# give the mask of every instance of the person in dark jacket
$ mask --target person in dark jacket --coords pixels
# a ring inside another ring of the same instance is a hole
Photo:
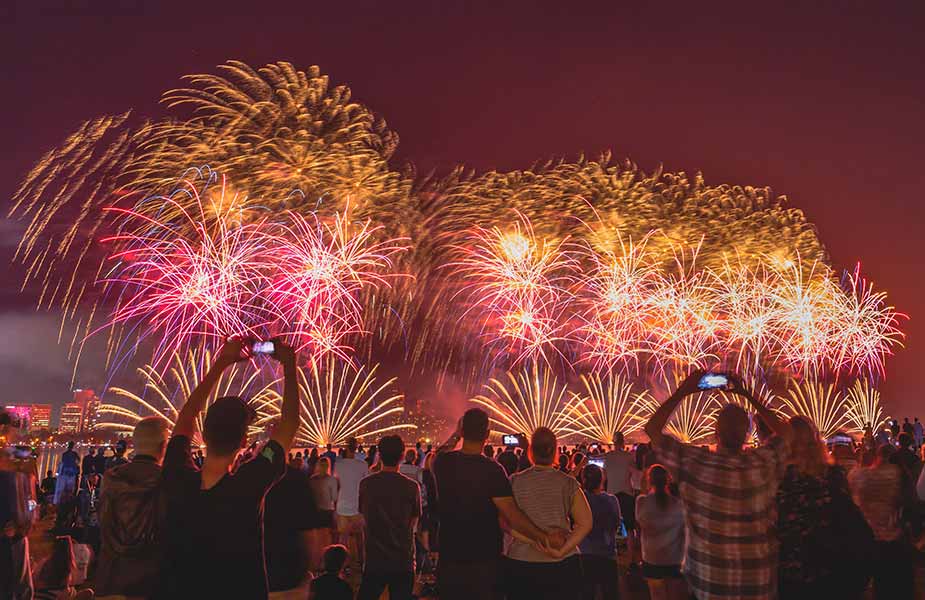
[[[133,434],[135,452],[131,462],[111,468],[104,475],[100,505],[101,549],[95,580],[95,589],[98,595],[121,595],[133,598],[147,598],[154,595],[159,582],[163,525],[165,505],[160,487],[161,469],[168,437],[168,422],[155,416],[138,421]]]

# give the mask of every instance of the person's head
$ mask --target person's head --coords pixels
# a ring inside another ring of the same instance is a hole
[[[96,452],[96,448],[94,447],[90,447],[88,450],[88,455],[90,456],[94,456]]]
[[[553,465],[556,460],[557,454],[557,439],[553,431],[546,427],[539,427],[532,433],[529,453],[530,452],[531,461],[536,465],[547,466]]]
[[[123,457],[126,452],[127,448],[127,442],[123,439],[117,440],[114,450],[117,457]]]
[[[321,457],[316,464],[316,470],[318,475],[322,476],[326,476],[330,475],[331,469],[331,463],[329,457]]]
[[[910,449],[914,442],[913,436],[906,432],[902,432],[898,437],[898,441],[900,448],[906,449]]]
[[[235,396],[226,396],[217,399],[208,409],[203,425],[203,437],[209,454],[219,457],[234,456],[242,449],[247,447],[247,430],[254,418],[254,411],[242,398]]]
[[[493,458],[494,456],[494,450],[491,444],[486,444],[483,449],[483,454],[488,458]]]
[[[296,456],[290,461],[290,465],[293,469],[300,470],[302,469],[304,462],[302,456]]]
[[[907,417],[904,418],[904,423],[909,423],[909,418]]]
[[[310,459],[317,459],[319,455],[319,452],[317,447],[313,447],[315,448],[312,448],[310,453],[309,456]]]
[[[487,413],[483,410],[479,408],[470,408],[464,415],[462,421],[462,433],[464,441],[473,442],[484,444],[489,435],[489,418]]]
[[[791,448],[791,464],[795,465],[799,473],[817,476],[822,476],[830,460],[824,444],[815,425],[808,418],[801,416],[795,416],[790,419],[789,424],[793,437]]]
[[[417,453],[415,449],[408,449],[405,453],[405,463],[413,465],[417,463]]]
[[[333,444],[329,443],[326,446],[327,451],[330,452],[331,452],[333,448]]]
[[[384,467],[397,467],[403,455],[405,448],[403,441],[398,435],[388,435],[380,439],[379,448],[380,459]]]
[[[47,470],[46,473],[46,478],[48,478],[52,477],[52,472],[51,470]]]
[[[297,451],[295,457],[299,459],[303,459],[303,452],[301,451]]]
[[[558,458],[558,462],[560,469],[565,470],[568,466],[569,458],[567,454],[560,452]]]
[[[70,451],[72,451],[74,447],[75,444],[74,441],[69,441],[67,444],[67,449]]]
[[[625,446],[625,438],[623,433],[618,431],[614,434],[613,439],[614,450],[622,450]]]
[[[656,499],[656,503],[660,508],[664,508],[667,504],[670,491],[671,478],[670,474],[666,468],[660,464],[653,464],[646,472],[646,477],[650,492],[654,494]]]
[[[582,481],[585,490],[591,493],[600,493],[603,489],[603,484],[604,480],[603,471],[599,466],[592,464],[587,464],[582,471]]]
[[[890,463],[891,459],[895,453],[895,448],[889,444],[883,444],[877,450],[874,465],[877,466]]]
[[[325,547],[323,553],[323,569],[325,573],[339,574],[342,570],[348,559],[349,555],[347,549],[344,545],[336,544]]]
[[[419,441],[417,441],[415,445],[415,449],[417,450],[421,450],[422,446],[422,443]]]
[[[572,464],[573,468],[582,467],[585,460],[585,455],[581,452],[575,451],[572,456]]]
[[[748,415],[745,410],[734,404],[728,404],[719,411],[716,420],[715,431],[718,445],[722,448],[732,450],[740,450],[744,444],[749,430],[749,420]]]
[[[159,463],[163,460],[169,435],[169,424],[164,418],[152,416],[143,418],[137,423],[133,432],[133,439],[136,455],[144,455],[154,457]]]
[[[352,458],[355,454],[358,446],[358,440],[354,437],[347,438],[345,450],[346,448],[345,456]]]
[[[72,573],[76,567],[71,536],[56,536],[51,554],[36,577],[41,587],[53,589],[62,589],[70,586]]]

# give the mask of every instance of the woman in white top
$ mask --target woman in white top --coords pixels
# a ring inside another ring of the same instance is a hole
[[[654,464],[645,472],[649,487],[648,494],[639,496],[636,501],[636,521],[640,531],[643,562],[643,574],[647,580],[651,600],[683,600],[689,597],[686,584],[682,577],[680,569],[684,554],[685,530],[683,507],[681,501],[670,493],[671,476],[661,464]]]
[[[558,452],[556,435],[549,429],[541,426],[532,434],[529,452],[534,466],[511,476],[511,485],[516,503],[537,527],[547,532],[562,532],[566,542],[559,548],[539,548],[519,532],[511,531],[514,538],[507,552],[506,566],[508,587],[508,600],[563,600],[575,598],[581,588],[581,570],[577,547],[591,530],[593,519],[588,502],[577,480],[554,467]]]

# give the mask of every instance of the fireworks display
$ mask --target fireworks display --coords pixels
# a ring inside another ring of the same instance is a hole
[[[144,361],[145,394],[113,389],[120,403],[106,403],[113,425],[126,430],[139,409],[171,418],[166,389],[230,335],[285,336],[311,361],[302,381],[305,418],[300,440],[334,444],[348,436],[391,430],[399,403],[362,365],[402,365],[407,375],[435,373],[435,381],[458,383],[492,413],[494,428],[528,433],[541,423],[562,434],[599,439],[637,429],[655,401],[635,385],[699,367],[735,370],[760,387],[768,376],[791,391],[781,399],[782,411],[810,416],[824,434],[880,416],[871,390],[841,393],[838,386],[860,378],[875,381],[885,376],[885,360],[903,342],[902,316],[857,268],[840,278],[805,215],[766,188],[713,185],[680,173],[644,173],[631,163],[601,159],[543,163],[530,170],[476,175],[458,169],[445,176],[415,179],[413,171],[389,167],[399,137],[343,86],[332,86],[316,66],[302,72],[285,62],[256,69],[232,60],[213,74],[188,76],[187,86],[164,94],[169,117],[136,125],[130,113],[89,121],[39,161],[16,192],[10,215],[27,223],[15,258],[26,267],[24,287],[37,284],[40,307],[61,307],[77,349],[95,335],[107,334],[111,372],[133,359]],[[699,443],[709,436],[720,398],[703,394],[685,400],[670,424],[672,434]]]
[[[538,427],[548,427],[559,437],[568,433],[567,426],[568,419],[566,408],[569,400],[566,386],[561,384],[549,370],[538,366],[534,363],[533,367],[516,373],[507,372],[502,379],[492,378],[485,386],[485,393],[472,398],[472,402],[486,409],[489,414],[493,432],[497,434],[516,434],[521,433],[529,435]]]
[[[328,444],[341,445],[350,437],[364,438],[402,430],[415,429],[414,425],[395,422],[403,410],[402,394],[393,393],[395,379],[381,381],[375,376],[376,369],[357,369],[340,360],[331,357],[299,370],[299,381],[301,408],[300,413],[301,423],[296,435],[296,445],[324,447]],[[279,415],[282,399],[276,387],[283,382],[277,381],[264,392],[269,407],[271,418]]]
[[[212,365],[211,352],[192,349],[183,355],[177,353],[166,369],[159,369],[152,365],[145,365],[137,370],[143,384],[142,393],[136,393],[120,387],[113,387],[109,390],[115,397],[115,401],[99,405],[99,412],[104,420],[97,424],[98,428],[130,433],[138,421],[145,417],[154,416],[165,419],[172,428],[183,404]],[[257,421],[251,428],[251,433],[258,433],[258,426],[273,414],[274,399],[266,382],[262,381],[260,371],[237,364],[223,372],[207,401],[207,406],[222,396],[237,395],[249,400],[257,416]],[[197,425],[201,433],[203,414],[199,414]]]
[[[573,393],[571,400],[563,410],[566,417],[566,422],[562,429],[567,433],[582,439],[592,439],[605,444],[613,443],[614,435],[618,432],[629,435],[643,427],[652,403],[646,391],[637,391],[634,385],[625,378],[612,374],[605,379],[594,373],[589,376],[581,375],[585,393]]]
[[[781,411],[790,416],[802,415],[811,420],[823,438],[830,438],[847,424],[847,418],[844,411],[842,392],[832,384],[826,384],[816,381],[805,381],[797,383],[792,383],[787,395],[781,397],[782,404]]]
[[[844,411],[846,420],[852,433],[863,435],[869,426],[874,434],[879,431],[885,423],[888,417],[883,413],[880,401],[880,393],[866,379],[856,381],[845,393]]]

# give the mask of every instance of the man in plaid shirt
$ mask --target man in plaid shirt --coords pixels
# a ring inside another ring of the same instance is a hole
[[[717,448],[715,452],[689,444],[683,444],[663,433],[663,429],[674,411],[686,396],[702,392],[698,385],[705,372],[693,372],[650,419],[645,428],[659,461],[673,473],[685,510],[687,545],[683,569],[692,591],[699,600],[728,599],[776,599],[776,545],[772,543],[772,528],[775,517],[775,499],[778,483],[788,459],[791,434],[789,426],[753,398],[737,379],[729,377],[731,391],[744,397],[757,414],[775,435],[765,446],[752,450],[742,450],[749,427],[748,415],[742,408],[731,404],[721,409],[716,420]]]

